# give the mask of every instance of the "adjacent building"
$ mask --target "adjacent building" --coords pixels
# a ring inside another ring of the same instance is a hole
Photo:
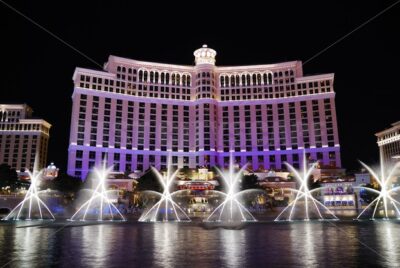
[[[389,164],[392,164],[400,160],[400,121],[392,124],[392,127],[382,131],[375,134],[377,137],[377,141],[379,148],[381,162]]]
[[[51,126],[49,123],[42,119],[38,119],[32,118],[32,108],[25,104],[0,104],[0,163],[5,163],[16,169],[18,172],[27,169],[32,170],[34,166],[35,158],[37,155],[37,164],[39,169],[44,168],[47,160],[48,145],[49,139],[49,133]]]
[[[148,62],[110,56],[102,71],[76,67],[73,77],[74,85],[68,160],[68,174],[84,178],[94,165],[106,158],[116,171],[146,170],[150,165],[160,169],[166,168],[168,156],[172,156],[172,166],[194,168],[205,166],[227,166],[231,155],[240,166],[249,163],[251,170],[283,169],[286,161],[298,167],[305,149],[307,158],[318,160],[326,166],[341,167],[340,150],[335,109],[334,74],[304,76],[301,61],[295,61],[273,64],[221,67],[216,65],[216,51],[205,45],[194,52],[195,66],[190,66]]]

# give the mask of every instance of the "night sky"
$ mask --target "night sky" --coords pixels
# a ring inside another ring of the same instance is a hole
[[[110,54],[139,60],[190,65],[194,64],[193,51],[205,44],[217,51],[217,66],[263,64],[300,60],[304,62],[396,1],[374,1],[370,4],[363,1],[338,1],[334,3],[303,1],[263,1],[263,5],[247,1],[216,6],[216,2],[190,1],[183,5],[164,0],[162,5],[149,0],[147,5],[133,0],[131,4],[114,1],[88,4],[54,1],[45,4],[40,1],[17,3],[7,0],[17,9],[101,65],[105,62]],[[336,101],[343,166],[350,170],[360,168],[357,159],[370,163],[378,162],[378,149],[374,133],[381,131],[400,119],[399,98],[400,94],[399,77],[400,48],[399,31],[400,3],[306,64],[303,70],[305,75],[335,72]],[[72,77],[75,66],[97,69],[101,68],[10,9],[0,2],[1,48],[0,103],[26,103],[33,108],[35,117],[43,118],[52,124],[48,161],[52,161],[64,171],[66,167],[71,107],[71,97],[73,90]]]

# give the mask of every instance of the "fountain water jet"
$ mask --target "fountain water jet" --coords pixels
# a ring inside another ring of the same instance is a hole
[[[324,220],[331,219],[338,220],[331,210],[321,203],[320,201],[313,197],[313,193],[322,189],[322,187],[311,190],[309,189],[308,184],[309,179],[312,172],[315,168],[316,163],[313,164],[310,169],[307,169],[307,161],[306,156],[304,151],[303,154],[303,171],[301,172],[288,163],[285,163],[289,170],[293,172],[296,178],[299,182],[300,186],[298,190],[292,189],[287,189],[296,193],[296,197],[288,206],[284,208],[282,212],[276,217],[275,221],[291,221],[295,218],[293,214],[296,212],[301,205],[300,202],[303,201],[304,207],[303,211],[304,215],[303,221],[308,221],[311,219],[310,215],[310,211],[315,214],[317,219]],[[325,216],[321,213],[321,209],[326,211]],[[309,203],[312,203],[311,207]]]
[[[252,191],[260,191],[255,189],[251,189],[243,191],[239,191],[239,183],[242,173],[248,165],[244,165],[239,171],[235,173],[235,167],[233,163],[233,158],[231,154],[230,161],[229,170],[228,174],[223,172],[217,168],[217,169],[225,184],[226,188],[226,193],[220,192],[224,197],[224,201],[216,207],[205,221],[206,222],[253,222],[257,221],[250,211],[242,205],[240,198],[243,194],[248,193]]]
[[[400,202],[392,197],[393,194],[400,189],[400,187],[395,187],[391,189],[389,184],[395,173],[400,167],[400,163],[397,163],[389,172],[387,176],[385,176],[385,168],[383,163],[381,163],[380,170],[380,177],[377,173],[364,163],[360,161],[361,164],[366,168],[370,175],[374,177],[380,186],[380,190],[370,188],[361,186],[355,188],[363,189],[378,194],[378,196],[365,208],[361,212],[356,219],[358,220],[365,212],[375,204],[371,219],[374,220],[378,209],[379,204],[382,202],[383,204],[383,208],[382,210],[384,215],[383,219],[388,221],[389,217],[389,212],[388,205],[391,204],[396,212],[393,214],[397,214],[397,218],[400,219],[400,212],[399,208]]]
[[[154,194],[160,197],[160,200],[156,203],[148,210],[144,212],[141,216],[138,221],[141,222],[154,222],[165,221],[163,222],[174,221],[181,222],[183,221],[190,222],[191,220],[181,207],[174,201],[172,197],[177,192],[171,193],[170,190],[172,184],[179,170],[179,169],[171,174],[171,169],[170,158],[169,156],[168,162],[169,162],[166,174],[162,175],[158,170],[151,166],[152,171],[156,174],[157,178],[162,186],[163,188],[163,193],[152,191],[144,191],[144,194]]]
[[[106,190],[106,181],[113,167],[106,168],[106,160],[104,160],[101,168],[94,168],[93,171],[98,182],[97,186],[95,188],[92,192],[91,197],[86,202],[82,204],[69,220],[72,221],[80,220],[81,221],[92,220],[103,221],[107,220],[112,221],[125,221],[124,217],[118,209],[109,198],[109,194],[116,191],[110,190]]]
[[[39,191],[38,188],[42,174],[42,171],[38,171],[34,168],[33,172],[28,171],[28,173],[31,183],[29,188],[22,202],[21,202],[2,220],[43,220],[47,219],[54,220],[56,219],[48,207],[39,196],[40,193],[45,191]],[[37,166],[36,163],[37,161],[35,159],[35,166]],[[24,209],[28,209],[27,213]]]

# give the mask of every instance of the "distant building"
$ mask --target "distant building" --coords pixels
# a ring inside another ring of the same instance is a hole
[[[381,162],[385,164],[392,164],[400,160],[400,121],[392,124],[391,128],[384,130],[375,134],[377,137],[377,141],[379,148]]]
[[[47,158],[49,135],[51,124],[42,119],[36,119],[32,118],[32,108],[25,104],[0,104],[0,163],[5,163],[16,169],[19,172],[25,169],[33,170],[36,155],[37,157],[37,168],[40,169],[44,168]]]
[[[372,184],[371,183],[371,177],[370,173],[363,172],[361,173],[356,173],[354,174],[355,178],[355,184],[359,186],[362,185]]]

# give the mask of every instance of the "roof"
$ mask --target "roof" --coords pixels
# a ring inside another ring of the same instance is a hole
[[[376,133],[375,136],[379,137],[385,134],[395,131],[395,130],[400,129],[400,121],[398,121],[396,122],[391,124],[392,127],[386,129],[382,131]]]

